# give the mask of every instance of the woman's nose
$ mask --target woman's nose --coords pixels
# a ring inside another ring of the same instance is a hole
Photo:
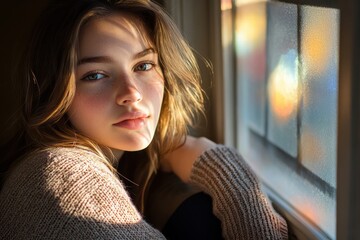
[[[135,84],[129,81],[127,81],[122,84],[121,84],[117,93],[117,98],[116,100],[118,105],[126,105],[134,103],[139,102],[142,100],[142,95],[141,93]]]

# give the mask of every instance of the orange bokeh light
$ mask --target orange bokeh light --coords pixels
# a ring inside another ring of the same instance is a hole
[[[309,220],[315,223],[321,222],[321,212],[318,211],[321,210],[317,208],[316,205],[308,200],[303,198],[297,198],[293,200],[293,203],[301,214]]]
[[[291,50],[288,54],[288,56],[282,56],[278,64],[270,75],[268,87],[268,91],[270,106],[273,112],[278,119],[282,121],[286,121],[297,110],[298,102],[299,91],[298,87],[297,64],[297,57],[294,57],[294,50]]]
[[[221,9],[222,11],[231,9],[232,7],[232,1],[230,0],[221,0]]]
[[[266,31],[266,10],[264,6],[257,6],[255,7],[250,7],[246,8],[246,11],[242,11],[237,14],[236,21],[236,38],[237,50],[241,57],[242,56],[247,55],[262,44],[265,37]]]
[[[336,35],[334,32],[335,27],[328,27],[331,26],[335,26],[338,24],[338,20],[331,11],[321,11],[317,10],[317,14],[312,13],[314,12],[303,11],[305,21],[302,26],[302,58],[304,70],[308,73],[321,75],[325,72],[329,65],[329,63],[334,54],[333,51],[338,43],[339,42],[332,37]]]

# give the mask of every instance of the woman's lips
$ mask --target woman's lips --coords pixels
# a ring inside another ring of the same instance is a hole
[[[149,116],[146,114],[140,111],[134,111],[136,112],[131,112],[125,113],[119,121],[120,122],[115,123],[114,125],[118,127],[125,128],[131,130],[138,130],[142,128],[145,124]]]
[[[142,117],[138,118],[132,119],[127,119],[122,121],[115,124],[114,125],[118,127],[125,128],[131,130],[138,130],[142,128],[144,126],[147,119],[146,117]]]

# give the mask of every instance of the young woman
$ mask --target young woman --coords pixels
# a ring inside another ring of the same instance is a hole
[[[201,190],[212,200],[213,214],[220,220],[222,237],[229,239],[287,239],[286,223],[272,208],[261,191],[256,178],[236,151],[206,139],[187,136],[187,126],[191,125],[196,114],[202,111],[203,98],[199,82],[200,76],[193,54],[172,22],[159,6],[146,0],[63,0],[51,4],[44,12],[35,30],[26,54],[18,70],[22,88],[23,104],[18,132],[10,142],[13,147],[1,162],[6,169],[0,194],[0,239],[161,239],[165,236],[145,220],[142,215],[172,203],[172,197],[165,193],[159,197],[147,197],[158,190],[154,181],[155,173],[174,174],[187,186],[195,186],[197,190],[185,190],[181,202],[190,199]],[[184,215],[182,202],[175,212]],[[129,177],[136,168],[135,178]],[[200,198],[200,205],[207,201]],[[135,190],[131,192],[131,186],[137,186]],[[190,220],[194,216],[184,214]],[[196,203],[192,199],[190,208]]]

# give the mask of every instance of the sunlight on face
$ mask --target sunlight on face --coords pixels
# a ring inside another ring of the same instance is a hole
[[[79,40],[78,63],[76,71],[76,91],[74,99],[68,113],[71,122],[78,131],[102,145],[107,146],[114,150],[115,155],[120,156],[123,151],[136,151],[146,148],[152,140],[156,128],[160,113],[164,90],[164,84],[163,75],[158,62],[158,55],[150,42],[146,37],[144,28],[140,21],[130,16],[117,14],[89,21],[81,30]]]

